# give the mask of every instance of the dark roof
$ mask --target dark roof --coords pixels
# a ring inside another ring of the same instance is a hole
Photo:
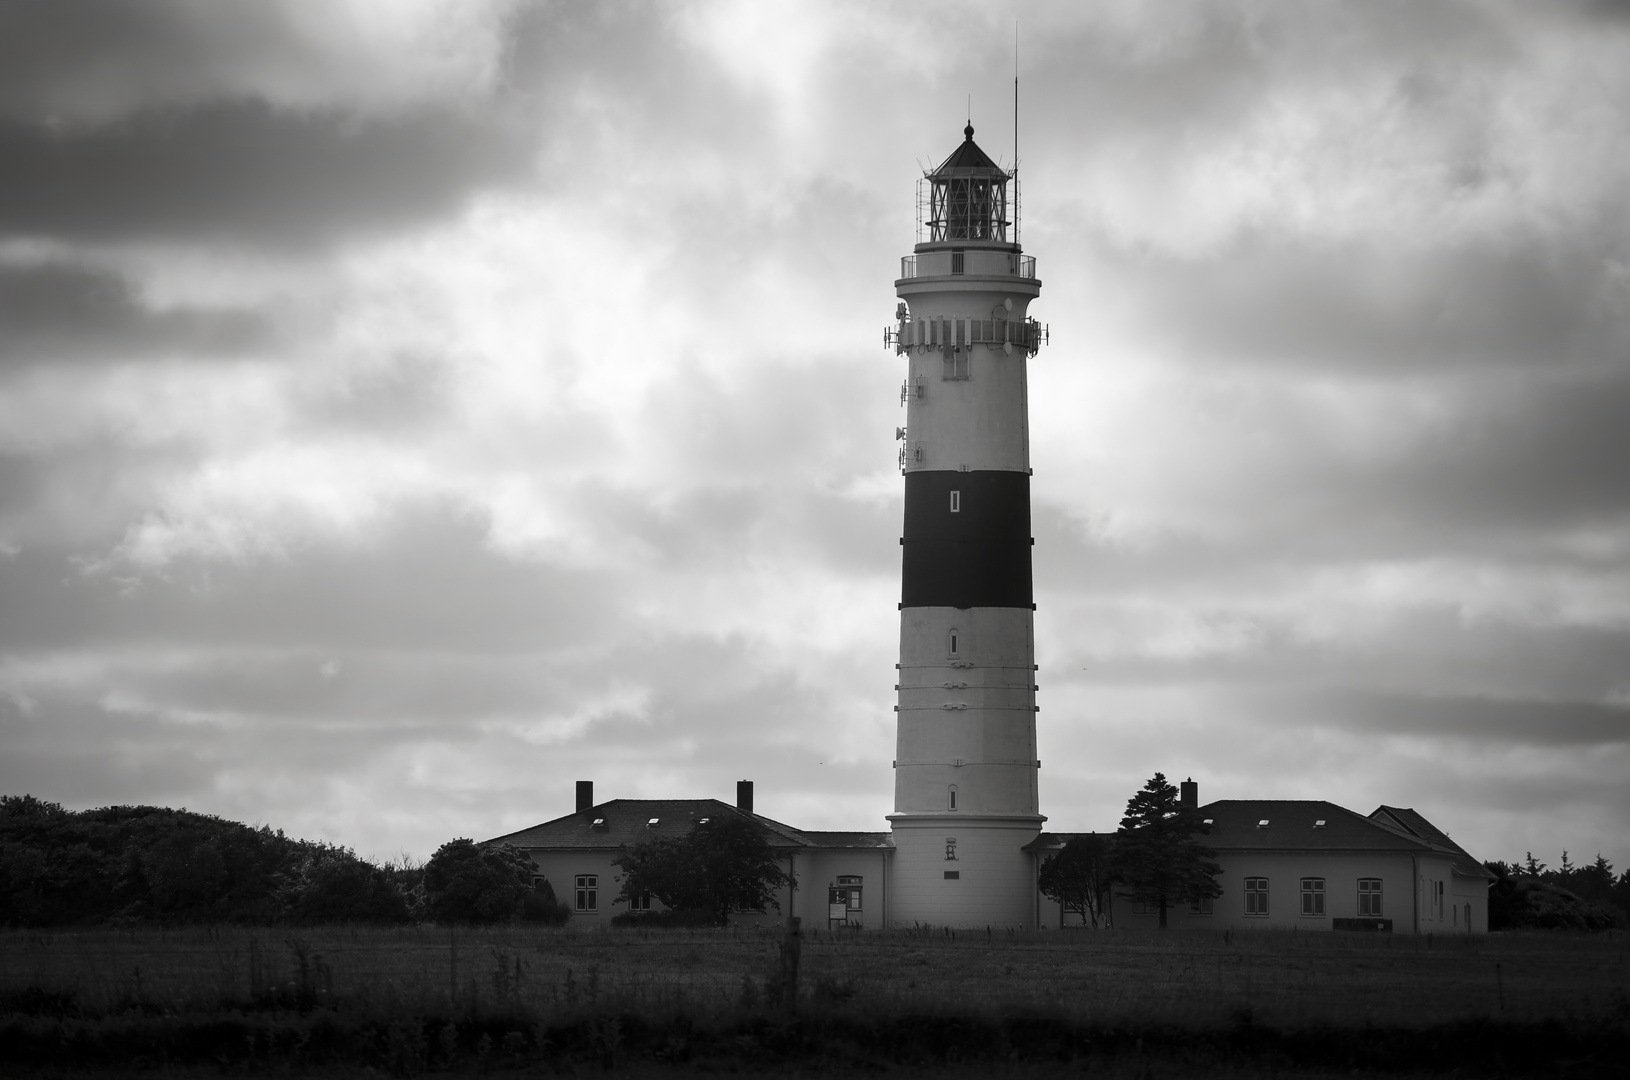
[[[1423,816],[1412,808],[1398,808],[1381,805],[1368,818],[1386,826],[1398,828],[1423,841],[1436,850],[1453,856],[1456,870],[1464,874],[1484,877],[1489,880],[1495,880],[1495,875]]]
[[[844,848],[861,849],[892,848],[894,845],[891,833],[885,832],[868,832],[822,831],[803,830],[802,835],[808,838],[812,846],[824,849]]]
[[[772,848],[876,848],[893,846],[889,833],[801,831],[758,814],[748,813],[720,800],[708,799],[637,800],[618,799],[489,840],[485,843],[507,843],[521,849],[613,849],[658,837],[678,837],[687,834],[701,819],[731,815],[744,817],[756,822],[767,831]]]
[[[1384,807],[1367,818],[1325,800],[1220,800],[1200,807],[1201,817],[1213,820],[1204,843],[1217,851],[1394,851],[1406,853],[1432,852],[1450,856],[1458,873],[1487,878],[1489,873],[1479,863],[1413,810],[1399,811]],[[1406,817],[1385,818],[1383,811]]]
[[[1220,800],[1200,807],[1200,816],[1213,822],[1203,843],[1216,850],[1287,851],[1324,850],[1349,851],[1420,851],[1429,847],[1425,843],[1403,835],[1333,803],[1320,800]]]
[[[1008,175],[973,142],[973,129],[971,124],[964,129],[965,141],[929,176],[934,179],[979,176],[1006,179]]]

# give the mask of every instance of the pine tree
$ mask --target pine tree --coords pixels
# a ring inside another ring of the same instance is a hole
[[[1129,801],[1114,844],[1111,864],[1113,875],[1133,901],[1158,906],[1160,928],[1166,928],[1168,907],[1175,903],[1194,903],[1222,895],[1215,878],[1222,870],[1213,860],[1216,853],[1195,839],[1206,830],[1197,808],[1182,807],[1178,789],[1158,772]]]

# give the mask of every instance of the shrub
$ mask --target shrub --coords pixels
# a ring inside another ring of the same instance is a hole
[[[527,893],[523,896],[520,917],[523,922],[553,926],[562,926],[570,919],[572,912],[570,906],[557,900],[552,887],[547,880],[540,877],[533,891]]]
[[[534,869],[531,860],[510,845],[480,845],[467,838],[459,838],[442,845],[424,867],[423,880],[427,915],[438,923],[491,923],[514,918],[521,914],[524,898],[532,893],[531,882]]]

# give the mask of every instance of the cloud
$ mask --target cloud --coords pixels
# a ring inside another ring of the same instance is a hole
[[[48,262],[0,267],[0,367],[91,360],[126,360],[154,356],[234,356],[271,347],[277,335],[276,328],[260,312],[204,307],[155,310],[143,304],[126,277],[110,270],[89,266]]]
[[[108,123],[142,108],[180,109],[221,98],[253,98],[294,110],[318,109],[339,102],[351,109],[375,112],[402,111],[479,92],[497,79],[514,4],[457,5],[434,0],[409,0],[382,5],[366,0],[335,0],[318,12],[297,0],[273,0],[248,6],[165,0],[132,5],[112,0],[85,0],[69,5],[46,3],[9,4],[0,10],[0,112],[18,118],[90,124]]]
[[[477,189],[527,183],[531,178],[529,146],[500,119],[472,112],[431,112],[364,120],[333,112],[283,113],[255,99],[202,103],[185,110],[140,114],[95,128],[58,131],[40,123],[0,122],[0,153],[9,162],[0,184],[0,232],[17,237],[79,241],[132,240],[201,240],[250,243],[273,247],[335,242],[351,235],[400,227],[451,214]]]
[[[878,339],[913,232],[913,166],[945,156],[972,108],[981,146],[1011,157],[1011,16],[985,7],[452,5],[387,6],[118,5],[79,26],[70,7],[6,7],[0,70],[0,315],[0,693],[8,749],[0,784],[74,802],[169,800],[392,853],[526,825],[569,808],[572,779],[595,778],[602,796],[720,794],[753,776],[767,812],[810,827],[879,827],[890,802],[900,483],[893,460],[900,366]],[[1415,805],[1481,855],[1590,845],[1623,862],[1626,570],[1627,203],[1629,38],[1590,4],[1301,7],[1247,3],[1025,7],[1021,17],[1024,244],[1038,258],[1052,342],[1031,367],[1043,809],[1059,829],[1106,827],[1146,775],[1195,773],[1211,798],[1259,794]]]

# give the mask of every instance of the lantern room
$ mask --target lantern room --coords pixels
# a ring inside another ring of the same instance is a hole
[[[919,243],[981,241],[1009,244],[1010,225],[1012,229],[1012,243],[1017,243],[1017,180],[988,157],[973,140],[974,129],[970,123],[964,130],[965,140],[934,172],[926,174],[919,188]],[[1011,217],[1007,185],[1011,179],[1015,188]],[[927,198],[923,206],[924,186]]]

